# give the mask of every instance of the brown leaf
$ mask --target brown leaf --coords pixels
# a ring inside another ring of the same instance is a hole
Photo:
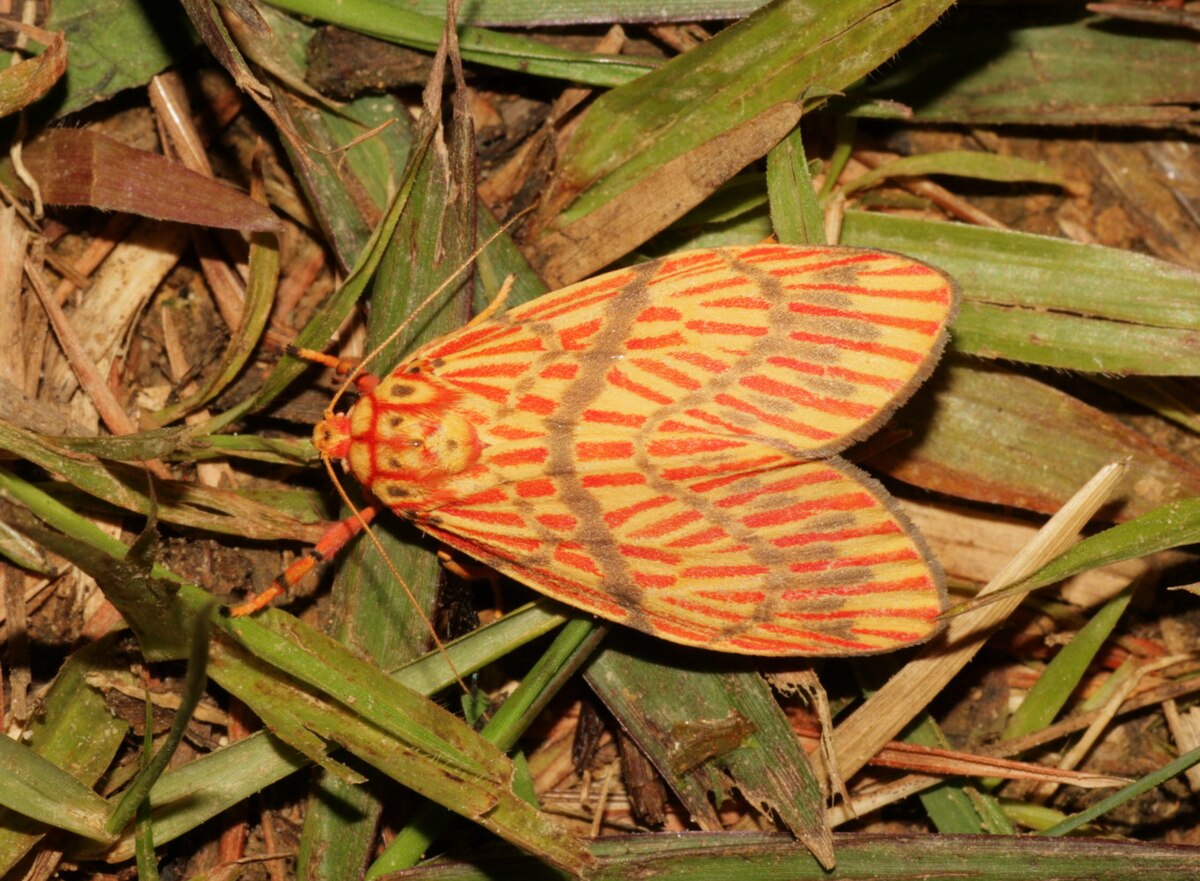
[[[711,195],[717,188],[751,162],[763,156],[797,124],[802,110],[798,104],[781,103],[716,137],[701,146],[669,162],[597,210],[561,230],[544,232],[537,243],[543,260],[539,268],[547,283],[554,289],[588,276],[632,250]]]
[[[1104,412],[1046,384],[998,368],[988,369],[951,361],[941,367],[935,377],[897,416],[894,423],[912,429],[914,438],[871,459],[869,465],[910,483],[951,496],[1053,514],[1089,476],[1105,463],[1132,458],[1127,476],[1102,515],[1108,519],[1123,520],[1138,516],[1166,502],[1200,494],[1200,468]]]
[[[43,200],[49,204],[82,205],[203,226],[254,231],[279,231],[282,226],[272,212],[235,188],[199,174],[160,155],[136,149],[89,130],[57,129],[25,147],[24,163],[39,184]]]

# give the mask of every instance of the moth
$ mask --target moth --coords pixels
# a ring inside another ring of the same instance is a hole
[[[763,245],[691,251],[603,274],[478,321],[422,347],[384,377],[359,378],[362,395],[345,414],[328,415],[313,431],[321,455],[341,461],[372,496],[434,538],[556,600],[666,640],[720,651],[767,656],[848,656],[888,651],[921,642],[936,632],[945,603],[943,576],[926,543],[882,486],[838,454],[873,431],[926,379],[943,350],[957,298],[955,283],[940,270],[898,254],[868,249]]]

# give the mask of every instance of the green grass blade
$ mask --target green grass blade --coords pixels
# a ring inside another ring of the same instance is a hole
[[[1158,551],[1200,542],[1200,498],[1190,498],[1166,504],[1137,518],[1084,539],[1022,582],[1009,589],[1015,592],[1029,591],[1070,577],[1075,574],[1124,560],[1138,558]]]
[[[67,773],[88,791],[86,796],[80,790],[58,802],[58,811],[70,811],[76,816],[94,816],[96,795],[91,790],[108,768],[124,740],[129,725],[113,717],[101,692],[87,683],[88,675],[103,672],[110,664],[116,638],[105,638],[90,645],[71,656],[63,666],[42,702],[42,711],[33,722],[27,744],[19,747],[60,769],[54,774]],[[5,809],[0,809],[0,875],[6,876],[43,836],[61,826],[57,821],[45,826]]]
[[[273,783],[311,765],[306,757],[266,731],[260,732],[165,772],[155,784],[150,793],[155,841],[160,847],[197,827]],[[133,836],[127,832],[103,855],[110,861],[119,862],[132,858],[135,848]],[[86,859],[95,858],[100,854],[96,848],[78,844],[70,850],[72,858]]]
[[[1026,309],[967,302],[962,305],[953,329],[953,345],[957,351],[987,358],[999,358],[1054,368],[1112,375],[1177,376],[1200,376],[1200,353],[1195,348],[1193,330],[1132,325],[1127,323]]]
[[[538,76],[566,79],[593,86],[616,86],[636,78],[656,66],[656,60],[623,56],[602,56],[566,50],[518,36],[468,26],[459,28],[459,37],[463,60]],[[412,48],[428,51],[435,50],[441,37],[443,18],[422,15],[383,0],[345,0],[336,4],[314,0],[268,0],[272,5],[296,14],[310,17]]]
[[[797,127],[792,133],[771,150],[767,158],[767,189],[770,199],[772,225],[779,241],[784,243],[805,244],[825,244],[824,217],[817,199],[809,165],[804,148],[801,128]]]
[[[1200,88],[1200,71],[1194,63],[1194,43],[1185,30],[1131,26],[1098,16],[1074,16],[1025,20],[1016,16],[998,17],[984,7],[961,7],[867,88],[864,94],[900,101],[912,107],[917,121],[930,123],[1061,125],[1186,126],[1200,119],[1194,104],[1167,96],[1195,95]]]
[[[819,103],[823,95],[843,89],[878,66],[923,31],[945,10],[949,3],[920,1],[897,5],[877,0],[853,0],[835,4],[775,2],[634,83],[603,95],[589,109],[559,163],[565,189],[582,193],[561,219],[560,226],[573,223],[626,190],[651,171],[782,102]]]
[[[211,616],[215,611],[215,603],[193,618],[195,627],[191,637],[191,648],[186,676],[180,702],[166,736],[162,739],[157,751],[130,783],[114,806],[107,824],[107,831],[113,835],[119,833],[147,801],[151,789],[166,767],[183,738],[195,710],[203,696],[206,685]],[[149,732],[153,731],[153,716],[145,729]],[[147,748],[152,744],[152,737],[147,733]],[[147,713],[153,712],[149,700],[147,700]]]
[[[372,766],[506,838],[578,873],[590,859],[555,823],[535,810],[512,791],[513,766],[506,756],[441,707],[399,685],[335,641],[308,628],[284,613],[273,610],[254,619],[220,619],[221,631],[236,641],[217,639],[212,654],[211,678],[246,703],[292,746],[325,767],[353,777],[327,756],[332,744],[341,745]],[[130,607],[131,623],[167,643],[174,634],[174,654],[167,645],[154,647],[160,657],[179,657],[187,647],[179,645],[179,634],[190,632],[189,619],[203,612],[210,600],[206,593],[184,583],[174,595],[176,604],[165,614],[154,605]],[[58,548],[70,558],[96,546],[120,560],[129,549],[68,509],[37,500],[38,490],[0,470],[6,493],[19,489],[55,527],[70,527],[75,545]]]
[[[555,821],[541,814],[512,791],[513,766],[509,759],[460,720],[432,702],[400,686],[336,642],[280,614],[269,614],[266,621],[273,629],[241,619],[222,622],[226,631],[244,644],[219,642],[213,651],[212,678],[241,699],[291,745],[336,773],[348,774],[328,758],[329,744],[338,744],[366,762],[423,795],[556,864],[579,873],[590,860],[585,851]]]
[[[815,5],[795,0],[779,0],[641,79],[601,96],[587,111],[559,160],[556,201],[545,209],[560,214],[542,234],[543,274],[555,285],[577,280],[617,259],[683,215],[746,165],[767,153],[797,123],[799,108],[810,109],[872,70],[927,28],[949,4],[943,0],[915,0],[901,5],[874,0]]]
[[[294,96],[277,102],[277,107],[300,136],[299,142],[286,137],[280,139],[292,157],[294,174],[307,199],[305,204],[294,207],[300,221],[308,222],[307,213],[313,214],[340,266],[348,270],[360,256],[382,216],[397,185],[397,170],[405,168],[414,144],[406,105],[393,95],[367,95],[336,107],[317,101],[303,103]],[[318,27],[295,19],[266,5],[259,8],[275,39],[261,50],[277,64],[287,64],[291,80],[303,77],[308,46]],[[287,92],[295,91],[286,83]]]
[[[1133,594],[1126,590],[1106,603],[1094,613],[1074,637],[1051,660],[1011,717],[1002,735],[1005,740],[1017,738],[1041,729],[1051,723],[1084,677],[1091,663],[1109,638],[1128,605]]]
[[[951,333],[954,348],[970,354],[1105,374],[1193,374],[1200,369],[1200,358],[1191,339],[1200,302],[1200,274],[1144,255],[1035,235],[848,211],[843,226],[844,243],[895,250],[927,261],[949,272],[961,286],[964,302]]]
[[[62,81],[65,88],[55,109],[56,117],[69,114],[130,88],[146,84],[151,77],[190,55],[199,41],[178,4],[146,4],[132,0],[64,0],[53,4],[43,28],[67,31],[70,56],[70,75]]]
[[[701,828],[721,828],[712,804],[720,804],[728,786],[735,786],[751,804],[768,806],[799,839],[828,865],[833,859],[821,791],[797,738],[766,683],[754,670],[736,670],[731,658],[655,649],[653,658],[632,650],[630,640],[614,637],[586,668],[585,675],[593,689],[659,770]]]
[[[232,491],[210,488],[192,482],[156,481],[158,517],[164,521],[220,533],[267,539],[290,539],[315,541],[325,529],[299,521]],[[122,509],[145,515],[151,511],[150,499],[144,488],[149,478],[144,470],[136,467],[103,462],[74,453],[50,439],[16,427],[0,418],[0,447],[59,476],[90,495]]]
[[[329,298],[314,317],[296,337],[294,343],[298,347],[322,349],[369,285],[390,242],[411,195],[422,158],[429,147],[432,131],[414,147],[413,155],[404,177],[381,222],[375,229],[353,269],[333,296]],[[285,356],[266,379],[258,394],[205,423],[196,430],[197,435],[210,434],[223,428],[246,413],[265,406],[305,371],[308,363],[293,356]]]
[[[12,811],[50,826],[94,839],[104,839],[110,837],[106,827],[110,812],[107,802],[73,776],[23,745],[7,737],[0,737],[0,766],[5,770],[0,776],[0,805]]]
[[[886,163],[865,173],[842,186],[842,192],[848,195],[890,179],[915,176],[942,175],[999,182],[1022,182],[1064,187],[1066,181],[1059,172],[1041,163],[1010,156],[974,151],[945,151],[903,157]]]
[[[583,664],[599,644],[607,629],[592,619],[576,618],[566,625],[549,648],[487,723],[481,731],[483,737],[505,751],[511,750],[520,736],[571,675]],[[395,838],[381,857],[371,865],[365,877],[369,880],[414,866],[444,830],[449,814],[442,809],[425,806]]]
[[[165,425],[209,402],[232,382],[242,370],[259,344],[271,313],[279,277],[280,256],[278,242],[274,234],[256,233],[251,236],[248,277],[242,322],[235,331],[210,379],[200,388],[186,399],[150,415],[151,424]]]
[[[201,757],[177,769],[168,770],[151,791],[156,842],[161,845],[188,832],[270,784],[310,765],[307,758],[265,730]],[[565,623],[567,619],[554,603],[543,601],[517,610],[446,646],[449,655],[459,673],[467,675],[516,648]],[[393,677],[413,690],[428,696],[455,682],[444,655],[435,651],[399,669]],[[105,854],[112,862],[127,859],[133,854],[133,839],[126,834]]]
[[[1156,771],[1141,778],[1135,782],[1053,827],[1042,832],[1042,836],[1051,837],[1064,836],[1101,817],[1108,812],[1157,787],[1180,775],[1200,762],[1200,746],[1179,757]]]

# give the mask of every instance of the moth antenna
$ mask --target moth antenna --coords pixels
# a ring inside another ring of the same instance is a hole
[[[331,414],[342,396],[375,358],[407,329],[415,319],[419,316],[453,283],[461,276],[488,247],[536,206],[531,205],[515,215],[489,236],[434,290],[423,299],[410,313],[386,338],[364,356],[355,369],[350,372],[331,398],[326,411],[327,416]],[[488,307],[479,314],[491,316],[498,308],[497,299],[502,306],[501,294],[506,301],[511,285],[506,280],[506,285]]]
[[[342,485],[331,460],[328,456],[322,455],[322,461],[341,500],[355,515],[389,571],[403,590],[412,608],[421,619],[432,639],[436,649],[443,657],[455,680],[465,693],[469,695],[470,691],[430,619],[425,613],[412,590],[398,569],[358,508],[350,498]]]
[[[531,206],[510,219],[490,236],[432,292],[421,301],[405,320],[378,345],[364,356],[358,364],[347,370],[348,362],[330,357],[311,358],[346,373],[346,377],[330,399],[325,411],[326,419],[334,414],[336,405],[347,390],[364,376],[365,368],[387,346],[394,340],[477,259],[480,254],[522,217],[531,210]],[[420,606],[412,590],[357,507],[348,496],[329,457],[322,454],[322,461],[339,496],[359,521],[389,571],[400,585],[411,605],[429,632],[437,650],[442,654],[454,678],[466,694],[469,689],[428,617]],[[472,325],[492,316],[504,306],[516,277],[508,276],[491,303],[472,320]],[[317,353],[304,352],[304,356]]]

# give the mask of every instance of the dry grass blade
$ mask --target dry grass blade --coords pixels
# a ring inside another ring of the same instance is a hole
[[[880,747],[893,737],[927,705],[980,649],[992,629],[1006,618],[1019,604],[1020,598],[1011,598],[953,618],[941,634],[845,720],[839,723],[835,732],[836,762],[839,774],[850,776],[863,767]],[[1126,465],[1112,464],[1103,469],[1058,513],[1040,530],[1036,537],[995,576],[980,595],[999,590],[1035,571],[1068,546],[1107,499],[1113,488],[1123,475]]]

